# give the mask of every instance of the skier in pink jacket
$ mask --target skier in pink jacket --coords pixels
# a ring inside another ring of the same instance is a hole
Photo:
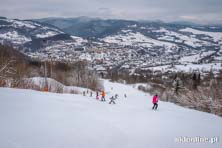
[[[153,105],[152,109],[155,110],[157,110],[158,104],[157,105],[158,101],[158,96],[157,93],[154,97],[153,95],[153,100],[152,101]]]

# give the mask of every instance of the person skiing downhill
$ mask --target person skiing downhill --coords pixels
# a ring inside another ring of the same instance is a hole
[[[127,96],[128,95],[124,94],[124,97],[127,98]]]
[[[158,106],[157,102],[158,104],[158,97],[157,93],[154,97],[153,95],[153,100],[152,101],[153,105],[152,109],[155,110],[157,110]]]
[[[115,101],[117,98],[118,100],[118,94],[114,94],[116,95],[112,95],[110,99],[109,97],[110,101],[109,104],[114,103],[112,104],[116,104]]]
[[[110,98],[110,100],[109,104],[114,103],[112,104],[116,104],[114,100],[117,98],[113,96]]]
[[[118,94],[115,94],[115,99],[117,99],[118,98]]]
[[[98,101],[99,97],[99,92],[97,90],[96,94],[96,98]]]
[[[105,101],[105,91],[102,91],[101,94],[102,98],[101,96],[101,101]]]

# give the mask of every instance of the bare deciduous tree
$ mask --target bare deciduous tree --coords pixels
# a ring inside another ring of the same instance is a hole
[[[13,59],[7,59],[9,60],[1,61],[0,66],[0,79],[4,79],[3,80],[8,78],[11,77],[16,74],[16,70],[13,66],[13,65],[16,61]]]

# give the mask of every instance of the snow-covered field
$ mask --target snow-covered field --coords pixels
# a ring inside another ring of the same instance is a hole
[[[222,39],[222,33],[220,32],[213,32],[201,31],[196,29],[190,28],[187,28],[179,30],[182,32],[189,32],[196,35],[202,35],[200,34],[205,35],[212,37],[214,40],[215,41],[221,41]]]
[[[104,42],[109,43],[114,43],[120,45],[126,45],[131,46],[135,45],[139,46],[138,45],[142,47],[146,47],[161,46],[165,47],[166,49],[175,48],[176,48],[176,45],[171,43],[160,41],[147,37],[140,33],[139,32],[135,33],[129,32],[128,29],[126,34],[122,34],[113,36],[109,36],[102,39]],[[126,32],[125,29],[124,32]]]
[[[188,56],[186,56],[182,57],[179,61],[182,63],[187,63],[196,62],[196,63],[203,58],[213,54],[214,53],[216,52],[214,51],[206,51],[208,52],[203,52],[201,53]]]
[[[193,148],[216,147],[221,148],[222,128],[222,118],[214,115],[184,108],[177,106],[171,103],[159,102],[159,110],[155,111],[152,110],[151,96],[137,90],[131,86],[127,86],[122,84],[112,83],[105,80],[104,82],[105,90],[108,94],[107,98],[112,94],[118,93],[119,97],[116,101],[117,105],[111,105],[106,102],[102,102],[87,96],[66,94],[44,93],[31,90],[24,90],[5,88],[0,88],[0,147],[5,148],[94,148],[152,148],[156,147],[161,148],[168,148],[193,147]],[[216,143],[180,143],[175,140],[181,137],[190,137],[215,138]],[[127,98],[122,97],[127,92]]]
[[[161,30],[155,30],[152,32],[160,32],[165,34],[157,39],[169,41],[174,41],[178,43],[183,43],[183,42],[187,45],[194,47],[194,48],[203,46],[203,45],[207,46],[210,45],[208,42],[197,39],[195,37],[183,35],[184,34],[180,34],[176,32],[170,31],[164,28],[159,29]]]

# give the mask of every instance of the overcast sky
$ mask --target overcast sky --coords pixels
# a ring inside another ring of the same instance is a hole
[[[69,17],[86,16],[93,17],[110,18],[114,18],[140,20],[161,20],[169,22],[176,21],[188,21],[205,24],[214,23],[214,24],[218,23],[222,24],[222,0],[0,0],[0,16],[3,16],[11,18],[28,19],[48,17]]]

